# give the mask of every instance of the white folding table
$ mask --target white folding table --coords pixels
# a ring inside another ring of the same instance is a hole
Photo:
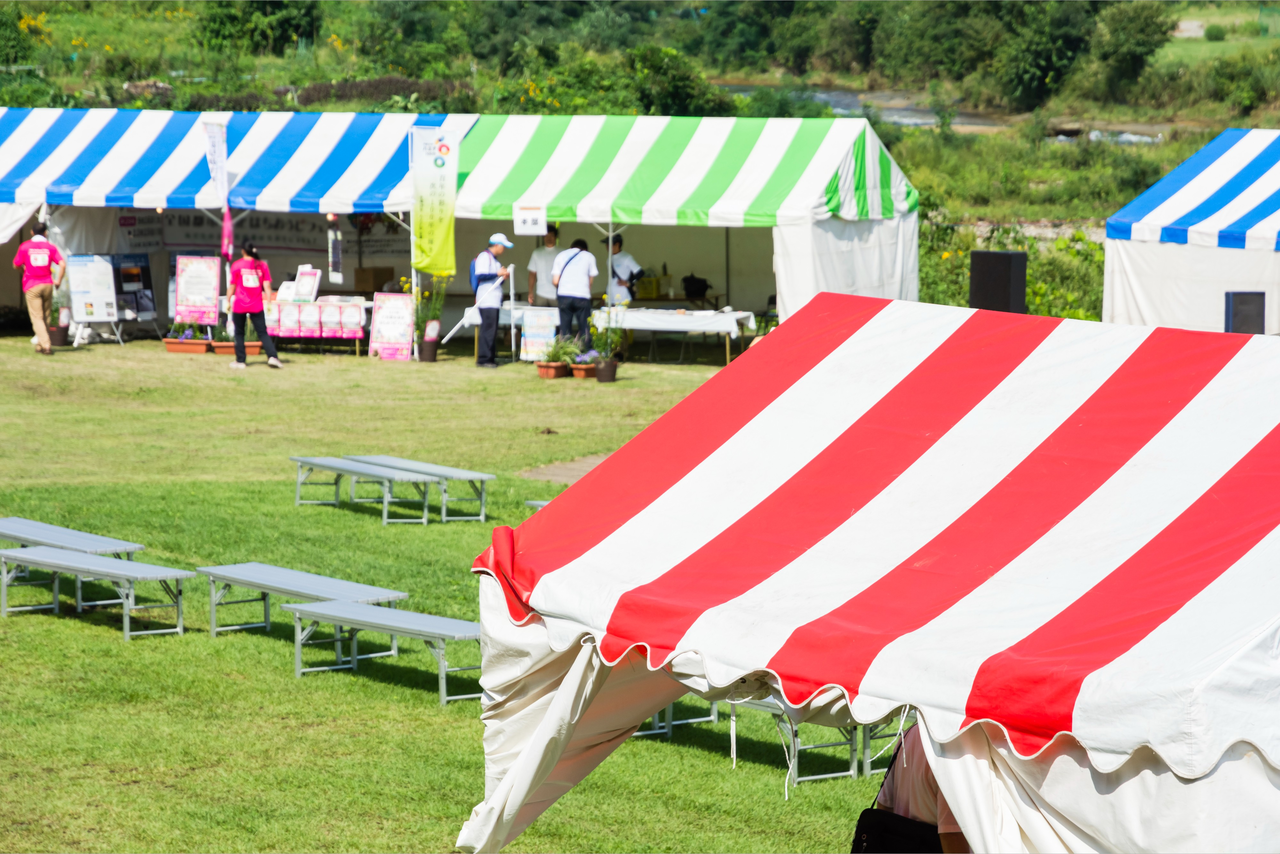
[[[300,678],[303,673],[346,669],[356,672],[359,658],[365,657],[358,654],[358,632],[364,630],[423,640],[437,661],[440,706],[452,700],[477,699],[481,694],[448,696],[446,674],[463,671],[478,670],[480,666],[448,667],[446,649],[446,641],[480,641],[480,623],[400,610],[394,610],[361,603],[331,601],[312,604],[284,605],[281,609],[293,612],[295,624],[295,675]],[[335,625],[335,637],[339,638],[335,665],[304,668],[302,664],[302,647],[321,622]],[[340,637],[344,628],[350,641],[350,658],[344,659],[341,652]],[[302,623],[304,619],[312,621],[305,630]]]
[[[739,337],[741,323],[751,330],[755,330],[755,316],[752,312],[734,311],[729,308],[718,310],[634,309],[622,307],[596,309],[592,315],[592,322],[598,330],[608,327],[637,331],[651,331],[650,361],[656,361],[656,335],[663,332],[683,333],[680,362],[683,362],[685,342],[689,333],[709,333],[725,335],[726,365],[730,360],[730,340]]]
[[[388,455],[348,455],[344,459],[385,468],[415,473],[428,476],[438,482],[441,495],[441,522],[450,521],[448,510],[449,503],[478,502],[480,506],[479,515],[454,517],[452,521],[486,521],[486,482],[495,479],[496,475],[407,459]],[[448,483],[452,480],[466,481],[476,497],[470,498],[449,498]],[[355,477],[351,482],[352,496],[354,501]]]
[[[0,540],[17,543],[20,547],[48,546],[91,554],[112,555],[119,558],[132,560],[133,552],[145,550],[144,546],[140,544],[19,517],[0,518]],[[77,613],[82,612],[84,605],[120,604],[120,599],[100,600],[85,603],[82,598],[82,582],[94,580],[76,576],[76,597]],[[27,580],[12,583],[8,586],[42,586],[52,582]],[[25,567],[20,572],[18,577],[30,577]]]
[[[208,577],[210,586],[210,633],[213,638],[220,632],[262,627],[270,631],[270,598],[272,594],[308,602],[338,600],[373,604],[385,603],[392,607],[394,602],[408,598],[407,593],[257,562],[197,568],[197,572]],[[219,627],[217,617],[217,606],[259,602],[263,603],[263,622]],[[223,601],[233,585],[255,591],[260,595],[249,599]]]
[[[394,523],[420,523],[415,519],[388,519],[389,505],[393,503],[415,503],[418,499],[395,498],[393,492],[395,483],[410,483],[421,496],[422,512],[420,524],[427,525],[428,495],[429,484],[437,481],[436,477],[423,473],[374,465],[336,457],[290,457],[298,466],[296,483],[295,506],[306,504],[339,506],[341,499],[340,485],[342,477],[346,476],[352,480],[352,499],[354,503],[381,502],[383,525]],[[303,484],[331,486],[335,489],[333,501],[303,500],[301,494]],[[355,499],[354,484],[357,478],[363,481],[379,483],[382,491],[382,499]],[[310,476],[317,471],[332,472],[336,478],[331,482],[319,482],[309,481]]]
[[[62,573],[79,578],[105,580],[115,588],[123,607],[123,630],[126,641],[135,636],[158,634],[183,634],[182,580],[198,577],[192,572],[45,546],[0,550],[0,617],[7,617],[10,611],[50,610],[59,614],[59,580]],[[42,569],[52,573],[52,604],[9,608],[7,601],[8,588],[18,566]],[[131,631],[131,611],[171,607],[176,609],[176,628],[141,631]],[[157,581],[174,604],[136,605],[135,586],[140,581]]]

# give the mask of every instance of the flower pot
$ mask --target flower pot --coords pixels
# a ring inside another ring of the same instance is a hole
[[[263,345],[261,341],[246,341],[245,344],[246,356],[255,356],[261,354]]]
[[[551,362],[539,361],[535,363],[538,370],[539,377],[545,379],[553,379],[565,377],[569,375],[569,366],[561,362]]]
[[[52,346],[61,347],[67,346],[68,340],[68,327],[55,326],[48,329],[49,338]]]
[[[167,351],[173,353],[207,353],[209,342],[202,339],[171,339],[167,338],[163,340]]]
[[[607,361],[599,363],[596,367],[595,375],[598,382],[616,382],[617,374],[618,361]]]
[[[419,342],[418,355],[419,362],[436,362],[438,353],[439,340],[423,340]]]
[[[579,379],[588,379],[595,378],[597,374],[597,367],[595,363],[576,363],[571,366],[574,378]]]
[[[215,341],[211,343],[213,353],[220,355],[234,355],[234,342],[221,342]]]

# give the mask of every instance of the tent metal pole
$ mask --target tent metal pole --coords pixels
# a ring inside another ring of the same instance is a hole
[[[606,307],[609,307],[608,289],[611,285],[613,280],[613,266],[612,262],[613,252],[613,243],[612,239],[614,235],[613,224],[612,219],[610,219],[606,246],[607,264],[607,271],[605,301]]]
[[[725,227],[724,231],[725,237],[725,306],[731,305],[730,296],[731,275],[730,262],[730,231],[729,227]]]

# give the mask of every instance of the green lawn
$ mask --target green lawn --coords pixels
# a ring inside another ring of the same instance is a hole
[[[180,567],[258,560],[408,591],[408,609],[474,620],[477,614],[471,561],[487,544],[492,524],[517,524],[528,515],[524,500],[552,498],[562,487],[517,477],[527,467],[615,449],[716,372],[711,366],[623,365],[618,384],[537,380],[530,366],[479,372],[467,363],[468,341],[438,365],[380,363],[348,356],[288,355],[285,371],[271,372],[259,362],[232,374],[224,357],[168,355],[153,341],[36,356],[23,338],[0,338],[0,516],[19,515],[145,543],[140,560]],[[293,678],[291,625],[278,610],[274,629],[209,638],[207,585],[190,585],[184,635],[122,640],[117,605],[77,616],[27,612],[0,622],[0,851],[447,851],[483,789],[481,731],[476,700],[438,706],[434,660],[420,644],[362,667],[358,676],[335,672]],[[672,743],[632,739],[511,846],[518,851],[847,850],[857,812],[872,800],[873,783],[844,779],[802,785],[783,801],[783,754],[769,717],[748,711],[739,719],[739,768],[730,768],[727,723],[678,727]],[[399,454],[495,471],[489,523],[381,527],[375,508],[294,507],[291,454],[363,453]],[[842,759],[806,753],[804,773],[838,770]],[[450,653],[459,664],[478,660],[475,645],[457,645]],[[41,600],[46,588],[18,588],[14,604]],[[452,683],[459,692],[476,689],[466,674]],[[806,727],[810,742],[831,733]],[[324,647],[309,650],[320,664]]]

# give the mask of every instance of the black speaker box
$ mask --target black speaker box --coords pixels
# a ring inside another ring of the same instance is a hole
[[[1226,301],[1225,322],[1225,331],[1252,334],[1265,334],[1265,292],[1228,292],[1225,296]]]
[[[969,305],[973,308],[1019,313],[1026,313],[1026,285],[1027,257],[1025,252],[976,250],[971,252]]]

